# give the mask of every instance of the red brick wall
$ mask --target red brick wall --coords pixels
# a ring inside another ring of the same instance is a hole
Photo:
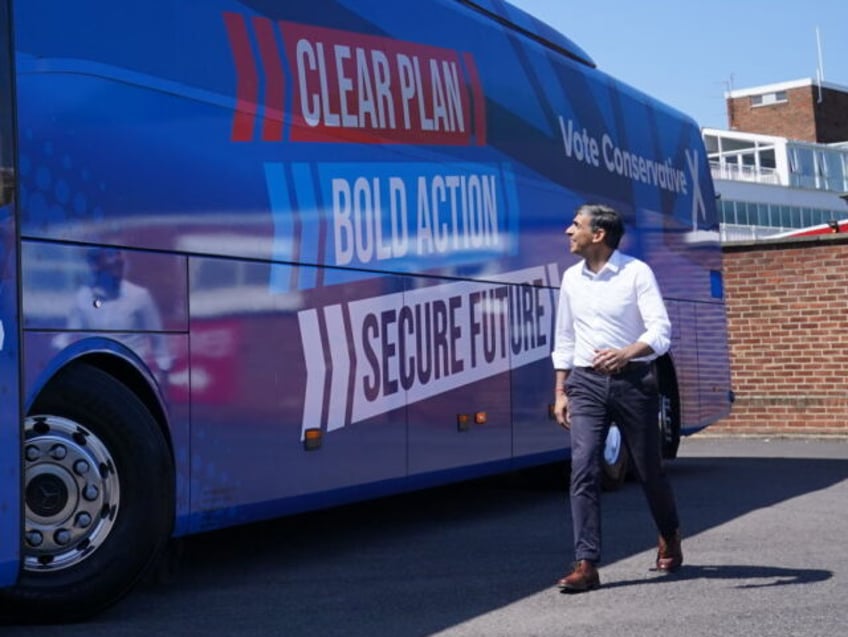
[[[758,106],[751,106],[751,98],[747,96],[727,100],[728,106],[729,127],[733,130],[786,137],[790,139],[809,141],[816,141],[816,124],[814,111],[813,86],[805,86],[787,91],[787,102]]]
[[[731,416],[709,429],[713,432],[783,434],[848,434],[848,258],[848,235],[827,235],[822,237],[763,243],[724,246],[724,272],[728,317],[732,382],[736,397]]]
[[[848,93],[823,88],[823,101],[818,104],[818,86],[811,85],[787,90],[787,102],[757,106],[751,106],[751,98],[747,96],[727,100],[729,128],[733,130],[786,137],[790,139],[823,143],[848,141]]]

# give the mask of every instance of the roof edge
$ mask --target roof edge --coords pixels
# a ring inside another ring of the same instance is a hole
[[[742,89],[738,89],[725,92],[725,98],[728,99],[757,95],[766,93],[805,87],[806,86],[818,86],[819,82],[811,77],[795,80],[763,85]],[[830,82],[822,81],[821,87],[840,92],[848,93],[848,87]]]

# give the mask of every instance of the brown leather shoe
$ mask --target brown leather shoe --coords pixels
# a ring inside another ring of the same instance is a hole
[[[600,580],[598,570],[592,563],[587,560],[579,560],[575,564],[571,573],[558,580],[557,585],[563,592],[570,592],[575,593],[587,591],[595,589],[600,586]]]
[[[670,538],[666,538],[660,535],[656,562],[656,570],[669,572],[677,570],[683,564],[683,557],[680,533],[678,529]]]

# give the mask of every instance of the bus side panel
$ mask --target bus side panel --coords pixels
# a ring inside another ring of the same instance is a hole
[[[684,431],[696,426],[700,412],[700,395],[697,384],[698,380],[697,323],[697,312],[694,304],[685,302],[676,302],[669,308],[672,321],[672,330],[673,334],[672,351],[679,388],[682,409],[681,418],[681,424]]]
[[[698,377],[696,385],[699,389],[699,411],[696,425],[699,430],[729,415],[730,409],[730,386],[727,379],[727,375],[730,368],[730,356],[729,347],[724,339],[717,339],[714,335],[726,332],[726,321],[725,306],[720,304],[703,304],[698,310],[696,317],[698,344]]]
[[[21,451],[20,370],[18,288],[18,270],[16,204],[14,197],[14,127],[11,43],[8,38],[10,19],[9,2],[0,0],[0,28],[7,33],[0,33],[0,586],[12,585],[17,577],[19,565],[22,502]]]
[[[520,268],[571,263],[561,232],[576,203],[600,199],[621,207],[634,237],[628,247],[635,256],[653,260],[640,237],[644,220],[657,230],[665,227],[645,215],[649,210],[684,237],[711,230],[717,219],[706,159],[697,127],[689,120],[595,70],[559,56],[451,0],[419,4],[414,16],[405,5],[366,0],[352,4],[262,3],[261,16],[235,3],[171,3],[153,19],[138,9],[126,15],[104,0],[66,8],[35,0],[20,9],[21,125],[28,132],[22,155],[30,169],[22,185],[27,199],[21,223],[26,236],[183,250],[359,270],[361,279],[379,271],[483,279]],[[421,92],[400,80],[410,59],[420,65]],[[688,299],[710,288],[704,271],[684,294]],[[201,232],[231,239],[208,244],[197,243]],[[316,62],[319,45],[340,58]],[[660,247],[665,251],[688,251],[679,240]],[[316,286],[315,278],[298,277],[299,287]],[[336,285],[340,278],[330,272],[321,284]]]
[[[0,586],[14,583],[18,570],[22,504],[21,455],[21,423],[19,377],[20,373],[19,349],[17,261],[14,216],[14,203],[0,207]]]
[[[25,357],[23,367],[25,406],[29,404],[59,368],[76,358],[89,355],[126,357],[158,387],[160,402],[170,428],[168,433],[177,465],[177,533],[188,515],[189,459],[190,364],[188,351],[187,260],[184,256],[126,249],[92,248],[72,245],[23,241],[20,246],[22,318]]]
[[[192,505],[195,530],[236,523],[254,517],[267,517],[288,509],[321,507],[322,493],[405,476],[407,439],[404,392],[383,389],[391,384],[393,372],[388,369],[379,343],[397,338],[380,333],[391,329],[384,309],[400,304],[404,285],[402,277],[380,276],[332,290],[291,288],[290,266],[193,256],[190,261],[192,441]],[[305,445],[306,430],[323,431],[321,446],[308,451]],[[284,499],[296,500],[309,496],[312,504],[275,504]],[[309,278],[321,273],[300,266],[300,273]]]
[[[326,492],[438,470],[564,448],[568,440],[552,422],[537,422],[550,398],[552,319],[560,273],[572,261],[563,232],[577,204],[596,199],[620,207],[628,222],[625,250],[654,264],[665,296],[710,304],[710,272],[721,268],[714,200],[702,143],[695,123],[593,69],[558,55],[456,2],[387,3],[380,0],[338,3],[176,2],[133,8],[95,0],[82,6],[30,0],[21,9],[21,97],[27,166],[21,227],[27,237],[56,241],[91,242],[177,252],[189,259],[189,293],[192,507],[199,528],[236,521],[238,506],[276,506],[281,498],[323,497]],[[429,346],[440,362],[440,378],[423,367],[412,377],[409,357],[415,338],[417,366]],[[457,415],[487,411],[493,420],[456,438]],[[486,298],[518,309],[477,323]],[[696,422],[699,416],[696,366],[683,369]],[[304,437],[312,428],[325,434],[320,450],[305,452]],[[682,325],[680,346],[695,353],[697,331]],[[478,438],[486,440],[479,452],[450,448]],[[695,303],[677,313],[694,327]],[[499,319],[519,317],[499,332]],[[513,417],[512,440],[503,420]]]
[[[407,385],[409,429],[409,473],[414,474],[471,466],[511,457],[511,416],[509,377],[501,372],[508,369],[510,359],[508,323],[509,299],[518,287],[514,286],[485,286],[475,282],[441,282],[433,285],[421,280],[416,287],[407,291],[402,309],[411,319],[403,325],[416,326],[415,332],[425,336],[415,350],[418,356],[399,360],[402,386]],[[422,320],[416,321],[414,317],[420,314]],[[404,337],[405,328],[399,334]]]
[[[481,466],[508,463],[511,458],[559,450],[563,455],[568,438],[547,419],[552,329],[557,272],[533,267],[496,282],[486,282],[387,276],[351,281],[340,289],[302,290],[292,287],[291,266],[194,256],[190,262],[191,282],[192,507],[195,530],[320,505],[330,493],[360,485],[356,497],[366,497],[379,484],[409,476],[413,481],[441,471],[472,476]],[[304,437],[311,430],[323,432],[320,447],[307,451]],[[512,414],[521,411],[518,425]]]

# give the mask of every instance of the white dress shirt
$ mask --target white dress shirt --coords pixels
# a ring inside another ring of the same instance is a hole
[[[648,264],[615,250],[602,269],[596,274],[589,270],[584,260],[568,268],[563,275],[556,318],[555,339],[552,359],[555,370],[567,370],[577,367],[591,367],[596,351],[610,348],[619,349],[639,341],[649,346],[655,354],[633,360],[650,361],[667,352],[670,346],[671,324],[655,277]]]

